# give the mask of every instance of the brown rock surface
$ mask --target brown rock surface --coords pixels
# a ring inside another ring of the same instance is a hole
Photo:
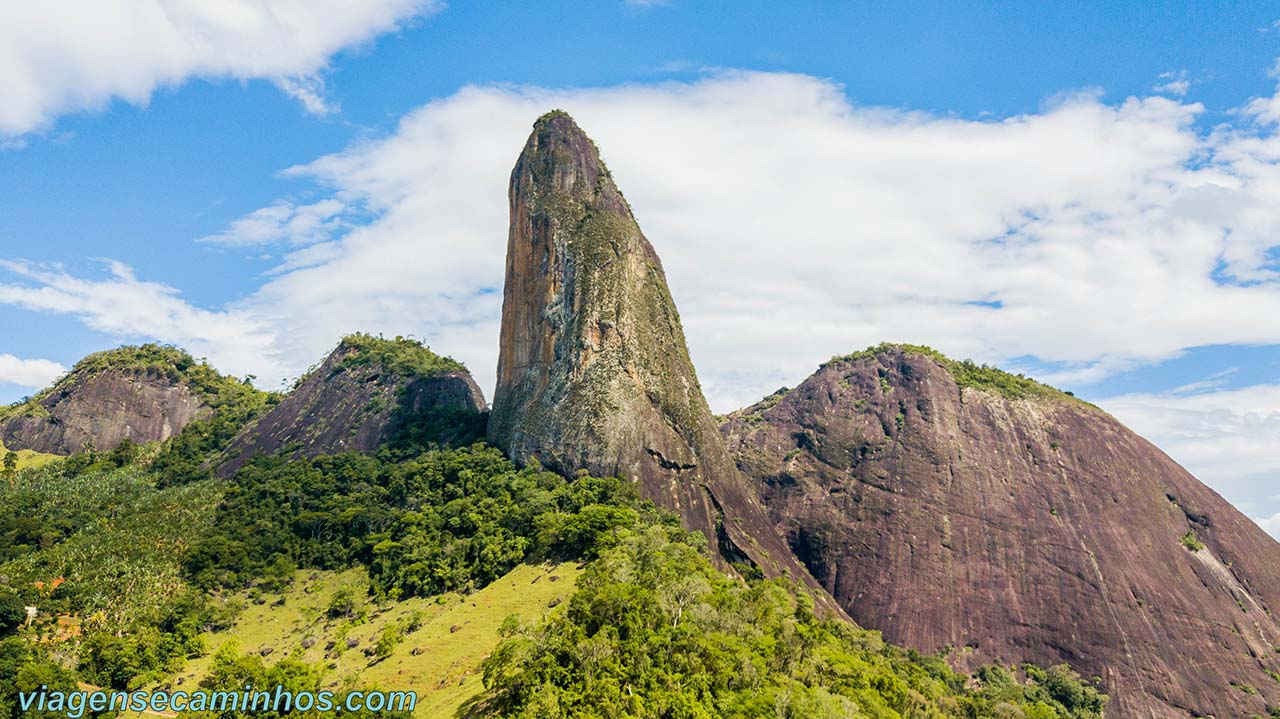
[[[489,425],[489,440],[519,462],[535,461],[568,477],[581,468],[597,475],[623,475],[638,481],[645,497],[681,516],[685,526],[708,535],[721,563],[750,559],[771,575],[789,572],[807,580],[807,574],[779,539],[755,495],[734,468],[705,401],[686,348],[683,331],[659,260],[590,140],[567,114],[555,111],[539,119],[510,177],[510,224],[497,385]]]
[[[194,420],[208,416],[211,411],[200,391],[186,382],[173,364],[195,363],[189,356],[174,348],[145,346],[140,348],[127,347],[89,356],[52,387],[25,403],[0,409],[0,441],[10,450],[26,449],[55,455],[69,455],[86,449],[111,450],[127,439],[139,444],[168,439]],[[153,352],[155,363],[148,367],[132,363],[134,352]]]
[[[244,429],[232,442],[217,465],[217,475],[227,477],[254,456],[283,453],[304,458],[347,451],[372,452],[393,436],[406,421],[423,412],[444,409],[443,422],[457,419],[447,412],[478,415],[486,409],[482,391],[462,366],[408,340],[384,340],[356,334],[345,340],[268,413]],[[399,366],[394,356],[397,352],[408,355],[424,369],[415,369],[412,362]]]
[[[1267,672],[1280,669],[1280,544],[1160,451],[1099,409],[1044,388],[1017,399],[994,389],[959,387],[947,361],[897,347],[830,362],[794,390],[734,414],[722,428],[742,471],[761,482],[767,508],[796,554],[858,623],[882,631],[888,641],[932,652],[954,647],[952,659],[966,668],[985,662],[1069,663],[1084,676],[1101,676],[1111,696],[1108,717],[1253,717],[1280,703],[1280,682]],[[1192,552],[1180,540],[1192,531],[1204,547]]]

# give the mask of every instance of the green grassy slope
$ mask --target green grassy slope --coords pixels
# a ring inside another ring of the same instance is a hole
[[[25,449],[21,449],[14,452],[17,456],[17,462],[16,469],[20,470],[32,467],[39,467],[61,458],[57,455],[43,453]],[[4,446],[3,441],[0,441],[0,458],[3,458],[9,450]]]
[[[231,643],[243,653],[266,655],[268,663],[290,655],[328,668],[326,684],[333,689],[348,684],[418,692],[417,718],[453,717],[460,706],[482,690],[479,666],[500,640],[498,629],[504,620],[513,614],[528,622],[544,615],[571,594],[580,571],[574,563],[551,565],[522,565],[487,587],[471,595],[452,594],[377,604],[362,599],[369,580],[361,568],[340,572],[298,571],[292,585],[282,593],[241,592],[223,601],[246,605],[228,630],[205,634],[207,655],[191,661],[165,684],[171,687],[194,687],[205,676],[217,651]],[[416,624],[417,628],[407,632],[388,657],[378,660],[367,654],[385,631]],[[326,613],[336,594],[345,591],[359,598],[352,617],[332,618]]]

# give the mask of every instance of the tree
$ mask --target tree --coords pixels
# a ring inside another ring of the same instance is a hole
[[[15,593],[0,589],[0,636],[6,635],[17,630],[26,618],[25,606],[20,597]]]
[[[14,480],[16,475],[18,456],[16,452],[10,450],[6,452],[3,461],[3,477],[8,480],[10,484],[11,489],[14,485]]]

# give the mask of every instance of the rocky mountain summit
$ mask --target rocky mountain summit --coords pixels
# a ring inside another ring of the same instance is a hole
[[[798,558],[860,625],[881,630],[887,640],[927,652],[945,651],[962,668],[989,662],[1069,663],[1084,676],[1100,676],[1112,697],[1107,714],[1116,718],[1263,716],[1280,698],[1280,544],[1152,445],[1094,406],[1021,377],[947,359],[923,347],[886,346],[831,361],[797,387],[732,415],[722,428],[742,472],[757,480],[771,516]]]
[[[383,449],[393,462],[442,445],[467,444],[483,436],[519,464],[538,464],[567,477],[583,472],[633,479],[642,495],[706,536],[718,568],[794,578],[808,585],[826,616],[847,616],[896,645],[938,654],[966,673],[988,664],[1068,664],[1112,695],[1106,716],[1127,719],[1280,715],[1280,544],[1148,442],[1093,405],[1024,377],[945,357],[923,346],[885,345],[831,360],[795,389],[783,389],[717,424],[701,391],[661,262],[592,142],[567,114],[557,111],[538,119],[510,176],[509,229],[496,391],[491,412],[467,369],[412,340],[350,335],[285,396],[263,394],[174,348],[147,344],[88,356],[52,387],[21,403],[0,409],[0,440],[6,448],[62,455],[170,439],[151,461],[166,485],[232,476],[244,463],[261,454],[300,458]],[[995,669],[1016,693],[1013,675]]]
[[[372,452],[400,432],[411,431],[428,434],[433,440],[446,442],[460,438],[452,435],[482,425],[485,402],[482,391],[461,363],[435,354],[416,341],[400,338],[389,340],[362,334],[349,335],[277,405],[238,434],[217,464],[217,475],[229,476],[253,456],[283,454],[298,457],[311,457],[348,451]]]
[[[126,347],[88,355],[51,387],[21,403],[0,408],[0,441],[9,450],[27,450],[56,455],[68,455],[88,449],[111,450],[127,439],[140,444],[168,439],[194,420],[208,416],[220,385],[230,380],[178,348],[152,344]]]
[[[686,526],[708,535],[721,564],[751,561],[771,576],[789,572],[802,579],[806,573],[777,536],[756,495],[737,472],[714,423],[688,354],[681,324],[660,261],[590,139],[566,113],[553,111],[538,120],[512,172],[509,191],[510,221],[497,383],[488,430],[489,440],[520,463],[535,461],[567,476],[583,469],[597,475],[623,475],[637,480],[645,497],[680,516]]]

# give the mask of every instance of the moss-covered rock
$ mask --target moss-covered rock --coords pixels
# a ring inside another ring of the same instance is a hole
[[[899,343],[882,343],[863,350],[832,358],[820,367],[841,363],[847,363],[884,354],[895,350],[930,358],[946,369],[961,389],[971,388],[996,393],[1011,399],[1022,399],[1033,398],[1081,401],[1069,393],[1039,382],[1022,374],[1014,374],[989,365],[976,363],[971,360],[955,360],[928,346]]]
[[[638,482],[645,496],[679,515],[687,527],[706,533],[722,565],[737,562],[757,563],[766,573],[808,577],[772,529],[754,494],[735,469],[717,431],[689,357],[680,320],[661,263],[591,141],[566,113],[553,111],[539,118],[513,171],[509,195],[511,212],[497,387],[488,430],[490,440],[519,462],[535,461],[567,476],[583,468],[596,475],[623,475]]]

